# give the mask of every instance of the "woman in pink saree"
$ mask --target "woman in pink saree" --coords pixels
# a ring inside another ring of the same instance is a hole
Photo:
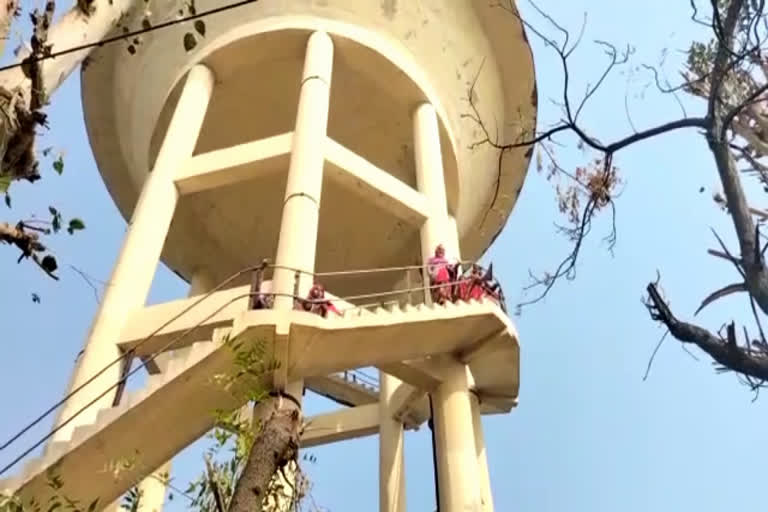
[[[451,293],[453,277],[452,276],[452,265],[445,256],[445,247],[441,244],[436,247],[434,255],[427,260],[427,270],[429,275],[431,288],[431,293],[433,301],[439,304],[443,304],[447,301],[451,300]]]

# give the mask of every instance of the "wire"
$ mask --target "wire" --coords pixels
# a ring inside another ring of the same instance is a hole
[[[135,373],[144,368],[160,354],[168,350],[179,341],[202,326],[206,321],[234,302],[243,298],[262,295],[277,296],[286,296],[312,303],[317,302],[324,302],[328,299],[308,300],[292,294],[266,292],[251,292],[236,296],[228,301],[195,325],[189,328],[143,360],[138,367],[128,372],[96,397],[60,424],[0,470],[0,476],[16,464],[113,389],[124,384]],[[14,442],[53,411],[66,402],[74,395],[94,380],[110,367],[122,360],[135,354],[136,349],[151,339],[160,331],[241,275],[247,272],[259,269],[263,270],[269,267],[262,264],[247,267],[232,275],[160,326],[149,335],[70,392],[35,420],[22,429],[1,446],[0,450],[4,449]],[[349,296],[340,300],[363,298],[436,288],[447,285],[441,284],[408,289]],[[305,272],[297,269],[273,265],[270,267],[292,270],[298,273]],[[454,285],[468,280],[464,279],[450,283]],[[374,268],[360,273],[375,272]],[[380,269],[385,272],[391,269]],[[345,274],[353,272],[348,270]],[[364,372],[359,372],[367,377]]]
[[[72,397],[114,365],[135,353],[136,349],[142,346],[166,327],[194,308],[213,294],[221,289],[243,274],[262,268],[282,269],[302,273],[310,274],[312,273],[291,267],[276,265],[265,267],[261,265],[253,265],[240,270],[223,281],[192,304],[175,315],[135,345],[129,350],[103,367],[84,382],[72,390],[24,427],[0,446],[0,451],[4,450],[66,402]],[[443,285],[430,286],[360,295],[343,298],[352,300],[432,289]],[[376,271],[387,272],[397,270],[405,270],[415,268],[424,268],[424,266],[407,266],[405,267],[392,267],[380,269],[369,269],[354,271],[333,272],[313,275],[348,275],[356,273],[364,274]],[[359,309],[355,307],[350,309]]]
[[[78,416],[97,402],[109,392],[127,381],[135,373],[144,368],[160,354],[168,350],[175,344],[182,339],[199,328],[203,323],[215,315],[235,301],[253,295],[248,293],[233,298],[218,308],[196,325],[188,329],[145,359],[134,369],[128,372],[116,382],[108,387],[93,399],[79,409],[71,416],[57,426],[9,463],[0,470],[0,476],[15,465],[30,453],[54,435]]]
[[[76,52],[113,43],[183,23],[191,21],[237,8],[257,2],[259,0],[243,0],[241,1],[211,9],[178,19],[172,20],[148,27],[114,36],[105,38],[101,40],[93,42],[75,46],[62,50],[44,54],[33,58],[30,56],[16,63],[0,67],[0,72],[26,65],[31,62],[39,62]]]
[[[101,375],[108,369],[131,355],[141,346],[155,336],[156,334],[196,306],[215,292],[219,290],[241,275],[257,267],[246,268],[231,276],[214,288],[191,305],[180,312],[162,325],[145,338],[135,345],[128,351],[106,365],[84,382],[72,390],[38,417],[23,428],[0,446],[0,451],[4,450],[24,434],[39,423],[55,410],[66,402],[86,386],[92,382]]]
[[[428,424],[431,432],[432,455],[434,486],[435,490],[436,512],[440,512],[441,508],[440,503],[440,490],[438,470],[437,455],[436,436],[434,422],[434,411],[432,394],[428,394],[429,403],[430,417]]]
[[[138,348],[147,342],[163,329],[175,321],[205,300],[214,293],[220,290],[235,279],[248,272],[261,268],[268,268],[289,270],[299,273],[310,273],[299,269],[285,266],[273,265],[266,267],[255,265],[240,270],[223,281],[192,304],[175,315],[123,354],[106,365],[84,382],[72,390],[35,419],[24,427],[0,446],[0,451],[4,450],[66,402],[72,397],[114,365],[128,357],[132,356]],[[356,299],[410,292],[436,288],[443,285],[432,285],[434,286],[421,287],[402,290],[382,292],[347,297],[341,299]],[[354,273],[368,273],[378,270],[382,272],[392,271],[397,269],[401,270],[424,267],[407,266],[409,267],[392,267],[380,269],[369,269],[357,271],[344,271],[337,274],[348,275]],[[323,275],[334,274],[338,273],[329,273]],[[274,296],[275,294],[264,294]]]

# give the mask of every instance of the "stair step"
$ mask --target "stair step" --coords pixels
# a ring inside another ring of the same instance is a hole
[[[227,338],[232,331],[232,327],[220,327],[213,330],[212,337],[212,342],[216,344],[223,343],[227,340]]]
[[[21,479],[18,477],[9,477],[11,478],[1,479],[0,482],[0,495],[12,495],[21,483]]]
[[[170,369],[170,365],[171,364],[167,365],[164,373],[159,374],[155,375],[151,375],[147,380],[144,386],[145,389],[149,389],[159,387],[162,383],[166,381]]]
[[[125,400],[124,403],[125,405],[122,404],[116,407],[101,410],[97,415],[96,422],[99,426],[104,426],[110,423],[119,417],[127,408],[127,400]]]
[[[191,354],[192,350],[192,346],[187,346],[173,351],[173,355],[169,364],[169,368],[174,365],[185,360]]]
[[[44,464],[44,457],[37,457],[30,460],[24,465],[19,478],[23,480],[26,475],[30,475],[39,472],[42,468]]]
[[[70,447],[70,443],[66,441],[58,441],[50,443],[46,450],[46,458],[53,460],[57,460],[61,457],[68,451]]]
[[[209,341],[204,341],[202,342],[197,342],[192,345],[192,350],[190,354],[184,362],[184,368],[182,371],[198,363],[209,354],[215,348],[215,344]]]
[[[137,404],[142,401],[154,391],[153,389],[141,389],[133,392],[128,395],[128,399],[126,401],[126,405],[128,409],[133,407]]]
[[[70,444],[70,448],[80,444],[80,442],[84,440],[101,427],[97,424],[92,423],[90,424],[81,425],[75,428],[72,435]]]

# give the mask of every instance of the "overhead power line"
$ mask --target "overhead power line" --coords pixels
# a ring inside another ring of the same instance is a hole
[[[28,58],[16,63],[0,67],[0,72],[16,68],[31,62],[39,62],[51,59],[72,53],[121,41],[183,23],[234,9],[257,2],[259,0],[241,0],[241,1],[211,9],[181,18],[142,28],[138,30],[128,32],[93,42],[75,46],[61,50],[52,52],[33,58]]]

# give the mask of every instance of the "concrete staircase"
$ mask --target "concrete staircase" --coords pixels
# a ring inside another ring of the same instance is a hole
[[[213,326],[212,340],[197,342],[170,352],[162,372],[149,377],[144,389],[127,394],[117,406],[100,410],[93,423],[76,427],[70,440],[51,443],[44,456],[28,461],[16,477],[0,481],[0,492],[17,493],[25,502],[34,497],[38,503],[46,503],[56,493],[86,505],[99,496],[100,508],[115,500],[134,484],[214,427],[214,410],[234,410],[246,401],[236,393],[248,386],[271,387],[275,374],[269,373],[257,380],[244,381],[228,392],[212,378],[217,375],[229,374],[236,369],[234,350],[223,340],[231,333],[234,343],[246,346],[256,343],[275,359],[291,379],[304,378],[308,388],[349,405],[373,404],[378,400],[378,391],[331,373],[353,368],[418,359],[441,353],[451,353],[463,357],[479,378],[475,386],[504,397],[499,408],[510,410],[517,393],[517,336],[506,317],[494,303],[473,302],[440,306],[426,305],[352,310],[339,317],[325,319],[305,312],[264,310],[243,312],[229,320],[229,326]],[[55,492],[49,484],[50,475],[60,476],[64,486]],[[167,336],[184,326],[167,329]]]

